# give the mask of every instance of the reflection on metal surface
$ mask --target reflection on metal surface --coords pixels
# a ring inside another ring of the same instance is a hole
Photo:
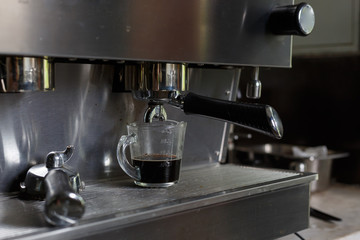
[[[53,64],[48,58],[32,57],[4,56],[0,56],[0,73],[1,85],[0,92],[6,93],[7,92],[15,92],[38,91],[44,91],[53,90],[54,86],[53,73]]]

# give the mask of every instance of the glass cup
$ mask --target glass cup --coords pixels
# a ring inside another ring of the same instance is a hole
[[[117,146],[117,157],[119,164],[126,174],[133,178],[136,185],[144,187],[166,187],[171,186],[178,182],[179,178],[186,128],[186,122],[179,122],[168,120],[166,121],[160,121],[149,123],[131,123],[127,125],[128,134],[121,137]],[[129,145],[131,161],[126,158],[126,150]]]

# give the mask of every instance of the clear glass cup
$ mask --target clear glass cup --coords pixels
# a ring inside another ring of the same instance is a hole
[[[123,135],[120,139],[117,148],[117,157],[119,164],[126,174],[133,178],[136,185],[144,187],[166,187],[171,186],[178,182],[180,173],[181,163],[187,122],[179,122],[168,120],[166,121],[160,121],[149,123],[132,123],[127,125],[128,135]],[[126,150],[129,145],[131,161],[126,158]]]

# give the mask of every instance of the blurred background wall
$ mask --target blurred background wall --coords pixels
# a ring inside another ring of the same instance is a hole
[[[252,139],[248,140],[240,138],[239,144],[252,142],[257,143],[264,143],[271,142],[310,146],[326,145],[329,149],[351,153],[349,158],[335,160],[333,167],[333,174],[339,181],[348,182],[360,182],[360,59],[360,55],[344,56],[306,57],[294,57],[292,69],[265,69],[261,71],[261,78],[263,86],[262,98],[256,102],[266,103],[274,107],[280,115],[284,125],[284,139],[276,140],[253,133]],[[246,88],[246,82],[242,81],[240,88],[244,93]],[[242,77],[250,77],[250,72],[246,68]],[[236,133],[245,133],[243,129],[236,128]]]

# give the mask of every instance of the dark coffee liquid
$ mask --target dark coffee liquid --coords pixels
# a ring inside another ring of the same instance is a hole
[[[138,157],[132,159],[133,165],[139,167],[141,176],[140,182],[149,183],[161,183],[174,182],[179,179],[179,172],[181,163],[181,159],[180,159],[175,156],[162,155],[158,154],[154,154],[152,155],[145,155]]]

